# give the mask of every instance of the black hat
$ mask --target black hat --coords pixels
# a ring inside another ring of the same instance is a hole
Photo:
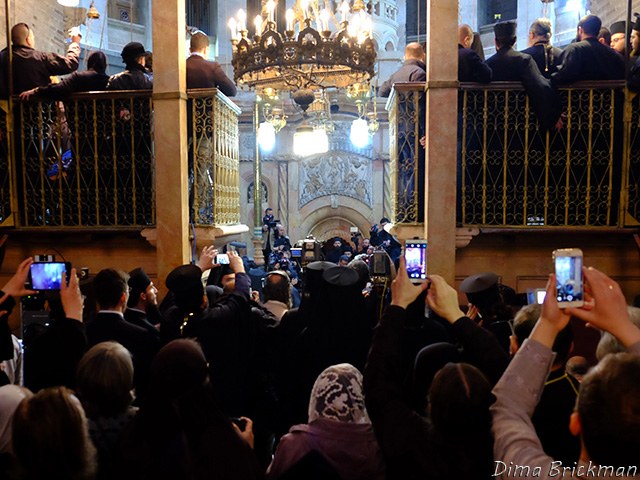
[[[178,267],[171,271],[167,277],[166,281],[166,285],[169,290],[175,293],[185,293],[191,291],[196,292],[200,295],[204,294],[204,289],[201,278],[202,276],[202,272],[200,268],[191,264],[187,264]]]
[[[306,270],[319,271],[323,271],[329,268],[337,266],[334,263],[326,261],[314,261],[316,262],[312,262],[307,265]]]
[[[504,22],[499,22],[494,25],[494,32],[495,38],[500,39],[508,39],[512,38],[516,36],[516,23],[512,21],[506,21]]]
[[[492,272],[484,272],[467,277],[460,285],[460,290],[465,293],[469,302],[480,308],[491,305],[499,301],[498,275]]]
[[[626,21],[622,20],[623,21],[618,21],[613,23],[610,27],[610,32],[612,35],[615,34],[619,34],[621,33],[626,34]]]
[[[125,45],[121,53],[121,56],[125,64],[133,63],[138,58],[145,55],[146,51],[144,47],[141,43],[137,42],[131,42]]]
[[[134,297],[137,299],[140,293],[144,292],[151,283],[151,280],[146,273],[142,268],[137,268],[129,272],[129,277],[128,284],[131,289],[130,298]]]
[[[635,19],[635,21],[632,26],[632,30],[634,30],[640,32],[640,14],[636,13],[634,13]]]
[[[379,223],[381,224],[386,223],[390,223],[390,221],[387,217],[383,217],[383,219],[382,217]]]
[[[341,287],[346,287],[355,285],[358,283],[359,277],[358,273],[353,269],[345,267],[335,266],[334,266],[325,270],[322,275],[324,280],[331,285]]]

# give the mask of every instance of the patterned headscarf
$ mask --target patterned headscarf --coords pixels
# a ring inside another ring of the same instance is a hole
[[[362,385],[363,379],[362,374],[351,364],[343,363],[326,368],[318,377],[312,389],[308,413],[310,423],[319,418],[323,418],[341,422],[362,424],[371,423],[366,410]]]

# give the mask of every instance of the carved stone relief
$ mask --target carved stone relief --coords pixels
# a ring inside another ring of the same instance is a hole
[[[372,205],[372,163],[370,159],[360,155],[338,151],[332,151],[328,153],[306,159],[300,163],[299,178],[299,207],[303,206],[317,198],[325,196],[340,195],[356,199],[368,205]]]

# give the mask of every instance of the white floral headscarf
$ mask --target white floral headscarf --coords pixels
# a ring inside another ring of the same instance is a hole
[[[310,423],[319,418],[323,418],[341,422],[362,424],[371,423],[366,410],[362,385],[363,381],[362,374],[352,365],[345,363],[329,367],[322,372],[316,380],[312,389],[308,413]]]

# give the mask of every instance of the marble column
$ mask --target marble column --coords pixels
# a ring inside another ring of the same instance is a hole
[[[174,267],[190,261],[190,247],[188,233],[188,190],[186,94],[185,53],[185,0],[153,0],[153,31],[154,77],[153,93],[154,105],[154,147],[156,171],[156,216],[158,283],[163,287],[166,276]]]
[[[428,272],[441,275],[452,285],[455,278],[456,210],[457,109],[451,106],[457,104],[457,63],[458,55],[456,42],[442,42],[443,38],[456,38],[457,32],[458,14],[457,3],[450,0],[427,0],[427,45],[426,60],[427,72],[426,95],[426,115],[425,130],[427,141],[425,160],[425,237],[428,242]]]

